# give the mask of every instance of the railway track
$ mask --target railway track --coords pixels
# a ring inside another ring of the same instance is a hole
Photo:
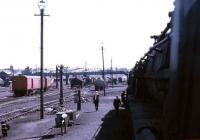
[[[40,96],[38,95],[36,96],[27,97],[12,101],[5,103],[0,104],[0,122],[3,121],[9,121],[14,119],[32,112],[36,111],[40,109]],[[59,91],[53,91],[46,93],[44,96],[44,106],[45,108],[52,107],[59,104],[59,98],[60,94]],[[64,97],[64,105],[66,108],[70,108],[75,105],[74,104],[73,102],[74,100],[74,94],[75,92],[73,90],[65,89],[64,93],[63,91]],[[86,90],[82,90],[82,95],[81,93],[82,101],[83,102],[88,102],[92,101],[92,96],[94,95],[90,93],[95,93],[95,91],[91,91],[90,89],[84,89]],[[109,94],[110,89],[106,90]],[[100,94],[103,94],[103,92],[100,92]]]
[[[5,103],[0,104],[0,122],[3,121],[9,121],[14,119],[32,112],[36,111],[40,109],[40,96],[33,96],[31,97],[27,97],[13,101],[12,101]],[[46,108],[54,106],[59,104],[59,99],[60,93],[57,91],[52,91],[54,92],[50,92],[44,95],[44,107]],[[68,106],[72,106],[74,99],[74,94],[75,92],[71,90],[68,90],[63,92],[64,96],[64,105],[70,107]],[[88,98],[90,96],[83,95],[84,99]]]
[[[40,97],[40,95],[35,95],[37,96],[26,96],[18,99],[5,101],[5,102],[0,103],[0,112],[3,113],[5,112],[2,110],[7,110],[8,112],[12,111],[13,106],[17,107],[18,108],[22,108],[24,106],[31,106],[28,104],[33,104],[33,102],[37,103]],[[51,91],[44,94],[44,99],[47,99],[48,101],[48,98],[58,98],[59,93],[57,92],[59,91]],[[64,94],[68,94],[72,92],[71,90],[69,91],[65,91]],[[12,109],[9,109],[10,108]]]
[[[13,100],[6,102],[0,103],[0,121],[5,120],[4,118],[7,118],[7,120],[11,120],[10,119],[10,116],[14,116],[11,118],[15,118],[15,116],[21,116],[18,114],[23,114],[27,112],[31,112],[33,110],[38,110],[40,98],[40,95],[35,95],[37,96],[28,96]],[[45,106],[49,106],[51,104],[58,103],[59,95],[58,90],[53,90],[55,91],[50,91],[45,94],[44,95],[44,104]],[[67,99],[72,92],[72,91],[68,89],[65,89],[64,94]]]
[[[3,121],[9,121],[19,117],[27,114],[38,110],[40,109],[40,105],[38,104],[36,105],[32,105],[17,109],[4,113],[0,115],[0,122]],[[57,99],[53,99],[55,100],[48,101],[44,103],[44,105],[46,108],[51,107],[55,105],[59,104],[59,100]],[[70,99],[73,98],[73,95],[70,95],[65,97],[65,102],[69,102],[73,100],[74,99]],[[23,103],[22,106],[24,106]]]

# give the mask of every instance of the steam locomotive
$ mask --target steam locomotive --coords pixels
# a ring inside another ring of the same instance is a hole
[[[138,129],[137,133],[146,132],[148,131],[142,131],[148,129],[153,134],[155,139],[168,140],[200,140],[200,93],[199,95],[200,87],[200,38],[200,0],[175,0],[175,10],[170,14],[171,20],[165,29],[157,36],[151,36],[156,41],[146,54],[135,64],[134,68],[130,71],[129,75],[127,93],[142,104],[153,103],[155,108],[159,108],[157,113],[149,110],[152,118],[142,118],[148,120],[145,125]],[[159,120],[154,124],[153,120]],[[155,114],[159,114],[160,115],[155,117]]]

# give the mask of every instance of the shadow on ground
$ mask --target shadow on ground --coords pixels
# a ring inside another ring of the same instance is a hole
[[[103,123],[101,127],[102,127],[99,132],[95,139],[96,140],[132,140],[133,137],[132,132],[132,122],[130,113],[126,110],[125,109],[121,109],[120,111],[119,109],[118,116],[115,111],[116,110],[112,110],[103,117],[105,118],[102,118]]]

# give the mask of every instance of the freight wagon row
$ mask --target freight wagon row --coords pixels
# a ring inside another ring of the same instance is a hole
[[[14,93],[14,96],[18,97],[19,96],[30,95],[30,94],[39,90],[40,90],[41,86],[40,81],[40,77],[38,76],[15,76],[14,78],[13,76],[12,89]],[[53,83],[54,79],[48,77],[44,77],[43,88],[45,92]]]

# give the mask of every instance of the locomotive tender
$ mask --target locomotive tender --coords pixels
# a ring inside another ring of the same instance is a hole
[[[70,81],[71,88],[82,88],[83,85],[83,81],[77,78],[71,78]]]
[[[40,76],[14,76],[13,79],[12,85],[12,89],[14,93],[14,96],[18,97],[19,96],[29,95],[34,92],[40,90],[41,85],[40,84]],[[48,77],[44,77],[44,81],[43,88],[45,92],[53,83],[53,79]]]

